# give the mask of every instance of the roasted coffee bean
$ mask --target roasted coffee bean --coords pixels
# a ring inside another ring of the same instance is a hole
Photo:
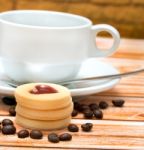
[[[118,100],[112,100],[113,105],[117,107],[123,107],[123,106],[125,102],[124,100],[120,99]]]
[[[93,112],[90,110],[85,110],[83,113],[85,118],[90,119],[93,117]]]
[[[72,139],[72,135],[68,133],[64,133],[60,135],[59,136],[59,140],[62,141],[70,141]]]
[[[81,103],[75,102],[74,103],[74,108],[75,110],[79,110],[80,104]]]
[[[4,126],[9,125],[13,125],[13,122],[9,119],[3,119],[2,122],[3,127]]]
[[[5,103],[7,105],[16,105],[16,102],[15,97],[3,97],[2,99],[3,103]]]
[[[2,133],[7,135],[14,134],[16,133],[16,129],[15,126],[11,125],[6,125],[2,127]]]
[[[20,130],[17,134],[19,138],[24,138],[29,137],[29,131],[27,130]]]
[[[86,123],[86,125],[88,125],[92,130],[93,124],[91,123]]]
[[[78,111],[81,112],[83,112],[90,109],[88,105],[84,104],[80,104],[79,109]]]
[[[78,126],[74,124],[69,124],[68,126],[68,130],[71,132],[78,132],[79,130]]]
[[[77,116],[78,115],[78,111],[74,109],[71,115],[73,117]]]
[[[91,108],[89,109],[93,111],[94,110],[99,109],[99,107],[96,103],[92,103],[88,106]]]
[[[10,116],[16,116],[15,106],[13,106],[9,108],[9,112]]]
[[[99,104],[99,108],[104,109],[106,109],[108,107],[108,103],[104,101],[101,101]]]
[[[48,136],[48,140],[53,143],[58,143],[59,142],[59,138],[57,134],[55,133],[50,133]]]
[[[30,137],[33,139],[42,139],[43,135],[41,131],[37,130],[32,130],[30,133]]]
[[[84,123],[86,124],[82,124],[81,127],[83,131],[88,132],[92,130],[93,124],[91,123]]]
[[[102,119],[103,117],[103,112],[100,110],[96,110],[93,112],[95,117],[98,119]]]

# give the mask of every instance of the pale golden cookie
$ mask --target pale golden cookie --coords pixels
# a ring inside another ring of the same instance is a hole
[[[70,91],[66,88],[62,86],[56,84],[44,83],[31,83],[29,84],[25,84],[17,87],[15,91],[15,95],[17,103],[23,106],[33,109],[43,110],[47,110],[58,109],[63,108],[69,105],[72,101]],[[33,94],[29,92],[37,85],[46,85],[50,86],[54,88],[58,91],[58,93],[38,94]]]
[[[39,110],[27,108],[20,105],[17,105],[16,108],[16,112],[20,115],[27,118],[31,119],[42,120],[57,120],[66,118],[70,116],[73,110],[73,103],[72,103],[66,107],[60,109],[50,110]]]
[[[61,129],[67,127],[70,123],[71,117],[66,118],[61,120],[51,121],[46,121],[34,120],[26,118],[21,116],[17,113],[16,118],[16,123],[23,127],[31,129],[46,130],[50,130]]]

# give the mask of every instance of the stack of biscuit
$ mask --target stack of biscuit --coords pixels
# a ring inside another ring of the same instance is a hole
[[[25,84],[17,87],[15,91],[15,95],[17,103],[16,110],[16,123],[26,128],[32,129],[49,130],[59,129],[64,128],[70,123],[72,110],[73,110],[73,106],[72,99],[70,93],[68,89],[62,86],[56,84],[36,83],[31,83],[29,84]],[[58,92],[52,93],[37,93],[35,94],[31,92],[37,85],[44,86],[48,86],[54,88]]]

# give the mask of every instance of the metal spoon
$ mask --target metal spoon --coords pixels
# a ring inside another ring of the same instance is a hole
[[[128,76],[133,75],[144,72],[144,69],[140,69],[133,71],[124,73],[116,74],[108,75],[100,76],[88,77],[84,78],[80,78],[69,80],[62,82],[58,82],[58,84],[60,84],[64,86],[66,86],[70,84],[72,84],[84,82],[92,81],[93,79],[93,81],[107,79],[115,79]]]
[[[97,80],[110,79],[115,79],[128,76],[133,75],[144,72],[144,71],[143,67],[142,69],[140,69],[133,71],[124,73],[116,74],[108,75],[100,76],[88,77],[84,78],[80,78],[69,80],[62,82],[58,82],[56,83],[64,86],[68,86],[72,84],[72,85],[78,83],[93,81]],[[8,80],[4,80],[4,82],[6,82],[9,86],[16,87],[20,84],[13,82],[15,81]]]

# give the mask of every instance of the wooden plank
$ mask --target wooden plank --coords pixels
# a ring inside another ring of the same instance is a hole
[[[106,148],[110,149],[114,148],[121,149],[123,148],[128,149],[135,149],[144,148],[144,122],[132,122],[124,121],[126,122],[120,121],[113,121],[89,120],[73,119],[72,122],[73,123],[77,124],[80,128],[81,124],[88,122],[92,122],[94,126],[92,131],[88,133],[81,131],[81,130],[77,133],[70,133],[74,136],[73,137],[72,141],[68,142],[62,142],[55,144],[48,142],[47,137],[47,135],[51,132],[45,131],[43,132],[44,136],[42,140],[36,140],[28,138],[24,139],[21,139],[17,138],[17,135],[10,135],[8,136],[0,134],[0,145],[3,146],[11,145],[12,146],[22,146],[33,147],[44,148],[48,147],[61,148],[71,148],[69,147],[77,148],[86,148],[84,149],[91,148]],[[67,129],[62,129],[64,130],[54,131],[59,134],[61,133],[68,132]],[[16,125],[17,130],[18,132],[21,128],[20,126]],[[14,120],[14,117],[7,117],[9,118],[13,120]],[[1,117],[2,120],[5,117]]]
[[[100,101],[106,101],[108,103],[109,107],[107,109],[103,110],[102,110],[104,115],[103,118],[103,120],[122,120],[126,121],[127,120],[131,120],[144,121],[144,99],[142,98],[121,97],[107,96],[92,96],[85,98],[79,102],[86,104],[95,103],[99,104]],[[118,100],[116,99],[121,99],[125,100],[124,107],[120,108],[116,107],[113,106],[112,101],[113,100]],[[84,119],[83,114],[79,113],[76,117],[73,118],[77,119]],[[94,116],[93,119],[95,120]]]
[[[48,148],[50,147],[44,148],[40,148],[34,147],[36,148],[30,147],[21,147],[23,146],[19,147],[15,146],[11,147],[12,146],[0,146],[0,150],[80,150],[76,148],[71,148],[73,149],[69,148]],[[98,148],[97,150],[99,150]]]
[[[86,98],[85,97],[82,101],[81,99],[81,103],[89,104],[92,103],[97,103],[97,104],[101,101],[106,101],[109,105],[109,107],[107,109],[103,110],[102,109],[104,116],[103,120],[131,120],[144,121],[144,99],[142,98],[121,97],[107,96],[91,96]],[[8,110],[10,106],[7,106],[1,102],[0,103],[0,116],[9,116],[9,114]],[[124,107],[120,108],[114,107],[112,103],[112,100],[116,100],[117,99],[121,99],[125,100],[125,102]],[[79,115],[73,118],[81,119],[84,119],[83,114],[79,113]],[[93,119],[94,120],[96,120],[94,116]]]
[[[126,96],[143,97],[144,95],[144,73],[143,73],[132,76],[126,77],[122,79],[121,80],[118,85],[117,85],[113,88],[105,92],[103,92],[96,95],[100,95],[115,96]],[[105,61],[105,62],[110,64],[114,66],[122,73],[144,68],[143,66],[144,62],[143,60],[124,59],[117,58],[108,58],[104,59],[100,59],[101,61]]]
[[[116,52],[117,53],[115,53],[110,57],[117,58],[122,58],[131,59],[144,60],[144,48],[143,43],[144,45],[144,40],[128,39],[121,39],[121,41],[119,47]],[[111,46],[113,42],[114,41],[110,38],[99,38],[101,37],[97,38],[96,40],[98,47],[104,48],[105,49]]]

